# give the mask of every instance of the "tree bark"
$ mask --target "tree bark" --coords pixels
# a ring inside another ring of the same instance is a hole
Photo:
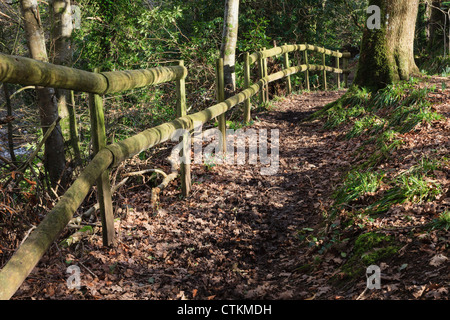
[[[27,37],[30,54],[33,59],[45,62],[49,62],[46,49],[44,33],[42,27],[38,7],[37,0],[20,0],[21,8],[24,21],[24,25]],[[44,165],[49,174],[50,182],[54,188],[58,182],[64,185],[66,181],[65,168],[64,141],[59,124],[50,135],[45,144],[45,152]],[[57,104],[54,89],[42,87],[36,87],[37,101],[42,129],[44,134],[49,126],[59,117]]]
[[[239,4],[239,0],[226,0],[225,4],[224,27],[223,26],[222,43],[220,53],[220,57],[223,58],[224,64],[224,74],[225,100],[233,95],[234,95],[236,89],[235,78],[235,55],[238,32]]]
[[[407,80],[412,75],[419,73],[419,70],[414,60],[414,44],[415,28],[417,17],[419,4],[419,0],[370,0],[370,5],[377,5],[381,10],[381,25],[380,29],[373,29],[365,28],[363,36],[360,58],[357,73],[355,79],[355,84],[361,86],[371,88],[376,90],[384,87],[399,80]]]
[[[54,0],[50,2],[53,15],[53,24],[52,29],[54,44],[54,63],[59,65],[70,66],[72,65],[72,57],[71,40],[73,28],[71,2],[70,0]],[[77,164],[81,163],[81,157],[79,148],[76,121],[75,107],[73,104],[71,91],[64,89],[56,89],[56,94],[58,106],[58,113],[61,118],[60,123],[62,133],[64,139],[73,150],[76,162]]]
[[[8,147],[11,159],[11,160],[15,165],[16,161],[17,163],[14,151],[13,132],[13,128],[12,123],[10,120],[7,124],[8,138]],[[10,99],[9,85],[7,83],[3,83],[3,89],[5,97],[7,111],[7,115],[8,117],[12,117],[12,107]]]

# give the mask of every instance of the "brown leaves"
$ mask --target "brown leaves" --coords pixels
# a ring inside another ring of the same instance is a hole
[[[27,282],[18,297],[25,297],[29,294],[43,298],[53,297],[62,298],[69,296],[79,299],[305,299],[354,299],[365,289],[365,277],[357,278],[344,289],[334,286],[335,281],[345,280],[341,268],[348,260],[352,252],[354,229],[335,238],[331,232],[311,242],[315,245],[333,244],[321,252],[314,247],[304,247],[299,239],[299,230],[322,231],[323,217],[332,203],[331,195],[346,169],[361,160],[355,158],[356,149],[364,144],[360,141],[342,141],[342,131],[323,132],[321,121],[310,123],[298,123],[312,110],[336,99],[340,93],[306,93],[283,101],[276,110],[260,116],[259,126],[280,129],[280,171],[275,175],[263,178],[257,165],[233,166],[214,166],[213,170],[208,170],[202,165],[192,165],[193,183],[191,196],[183,199],[175,182],[152,198],[149,186],[136,185],[115,198],[118,243],[115,248],[108,249],[101,246],[101,234],[97,232],[79,240],[77,246],[55,249],[47,255],[49,260],[37,267],[35,277],[46,281]],[[374,291],[364,298],[383,299],[442,299],[449,296],[444,277],[449,274],[447,255],[449,237],[447,233],[434,230],[429,232],[415,227],[431,220],[449,202],[447,195],[433,205],[413,205],[403,204],[393,207],[390,212],[366,222],[368,227],[377,230],[390,227],[399,228],[389,231],[400,251],[389,261],[382,261],[382,290]],[[446,154],[448,146],[448,132],[443,135],[442,128],[430,127],[404,136],[406,143],[390,163],[382,163],[383,170],[395,172],[408,169],[417,160],[415,155],[434,148],[439,155]],[[82,290],[69,290],[65,285],[67,264],[61,263],[60,249],[64,255],[70,253],[71,264],[80,264],[82,271]],[[435,170],[435,178],[448,188],[448,169]],[[347,223],[343,215],[336,217],[335,226]],[[53,266],[52,276],[45,272],[48,265]],[[46,292],[38,290],[44,283],[48,288]],[[137,161],[128,165],[139,166]]]

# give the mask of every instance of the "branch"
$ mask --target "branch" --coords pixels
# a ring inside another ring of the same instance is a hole
[[[134,172],[127,173],[122,176],[126,177],[140,175],[142,175],[146,173],[153,172],[160,174],[165,178],[167,177],[167,174],[161,170],[159,169],[147,169],[145,170]]]
[[[20,173],[20,177],[18,181],[19,182],[23,179],[23,174],[28,166],[30,165],[33,160],[37,155],[44,144],[49,137],[52,132],[55,128],[61,118],[59,116],[48,128],[44,135],[42,139],[34,151],[28,158],[24,164],[20,166],[17,172],[14,171],[14,173]],[[9,184],[12,179],[12,177],[10,177],[5,183],[2,188],[4,188]]]

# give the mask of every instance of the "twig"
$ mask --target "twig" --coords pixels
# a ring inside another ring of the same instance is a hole
[[[155,209],[157,205],[157,203],[159,199],[159,193],[160,193],[162,189],[166,188],[168,184],[172,181],[177,178],[179,166],[173,161],[172,161],[169,156],[168,160],[171,164],[171,173],[168,175],[166,175],[162,182],[156,187],[151,189],[151,198],[152,208]]]
[[[90,208],[85,212],[82,215],[86,217],[88,217],[90,216],[98,210],[99,210],[100,206],[98,202],[94,205],[94,206]],[[112,187],[111,188],[111,193],[113,193],[119,188],[125,184],[129,178],[127,177],[125,178],[117,184]]]
[[[167,177],[167,174],[161,170],[159,169],[145,169],[147,170],[143,170],[135,172],[126,173],[122,176],[126,177],[140,175],[142,175],[146,173],[153,172],[157,173],[161,175],[165,178]]]
[[[22,164],[18,170],[20,174],[21,173],[20,177],[18,181],[20,182],[23,177],[23,174],[26,169],[31,163],[34,158],[35,158],[42,147],[60,120],[62,118],[58,117],[48,128],[39,144],[38,145],[35,150],[29,157],[23,165]],[[10,177],[6,182],[4,186],[2,187],[6,187],[9,184],[12,179],[12,177]]]
[[[0,156],[0,160],[4,162],[5,164],[10,165],[13,169],[17,169],[18,168],[14,165],[15,164],[2,156]]]
[[[9,89],[7,84],[3,82],[3,88],[6,102],[7,110],[7,117],[10,121],[7,122],[8,140],[8,146],[10,154],[11,159],[13,163],[16,163],[16,159],[14,151],[13,136],[13,129],[12,124],[11,122],[15,119],[12,115],[12,108],[9,93]]]
[[[99,277],[95,274],[80,261],[77,262],[84,268],[93,276],[96,278],[97,278]]]
[[[367,286],[362,293],[355,299],[358,300],[363,300],[363,298],[368,289]]]
[[[20,244],[20,247],[28,237],[32,231],[36,228],[36,226],[32,226],[28,231],[25,236],[22,240]]]

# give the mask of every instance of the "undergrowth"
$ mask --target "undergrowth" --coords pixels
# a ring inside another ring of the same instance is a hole
[[[347,125],[347,132],[344,137],[349,140],[360,136],[364,142],[363,147],[359,149],[360,157],[364,159],[350,171],[334,195],[335,202],[332,211],[335,215],[337,211],[345,209],[351,211],[360,210],[358,205],[354,205],[355,201],[370,194],[378,193],[379,199],[374,198],[372,203],[361,204],[366,212],[379,213],[387,211],[393,204],[406,202],[421,202],[434,199],[441,191],[439,184],[433,182],[432,170],[437,170],[441,164],[438,159],[429,159],[425,156],[418,160],[417,164],[406,171],[394,177],[390,177],[377,169],[380,163],[387,161],[393,152],[399,148],[403,143],[400,135],[413,131],[419,123],[429,123],[444,118],[435,112],[427,97],[429,93],[435,91],[436,87],[426,88],[417,88],[417,80],[413,79],[409,81],[393,84],[375,93],[370,92],[363,88],[352,88],[350,95],[326,108],[323,114],[317,113],[316,117],[323,116],[326,120],[323,128],[334,128],[340,125]]]
[[[353,235],[353,250],[341,270],[347,276],[354,277],[363,271],[362,266],[372,264],[395,253],[396,249],[395,241],[377,234],[371,234],[378,241],[369,241],[361,248],[361,239],[371,229],[376,218],[383,214],[387,214],[392,207],[399,204],[422,204],[435,199],[444,192],[434,173],[449,165],[446,157],[424,154],[415,156],[408,169],[398,170],[387,164],[394,159],[394,155],[404,143],[405,134],[413,132],[419,124],[424,124],[443,119],[434,109],[428,98],[429,94],[435,91],[435,87],[418,88],[416,78],[406,82],[396,83],[376,92],[371,92],[364,88],[353,87],[340,99],[328,105],[311,116],[309,120],[324,118],[324,129],[328,130],[338,128],[344,132],[342,138],[348,140],[357,139],[361,145],[354,154],[355,164],[344,176],[340,184],[334,189],[332,206],[324,210],[324,228],[311,238],[323,240],[315,242],[318,249],[317,253],[322,254],[343,238],[350,242],[348,234]],[[444,211],[427,226],[430,228],[448,230],[450,225],[450,212]],[[377,254],[373,254],[372,242],[379,246],[384,243],[384,249],[378,249]]]

